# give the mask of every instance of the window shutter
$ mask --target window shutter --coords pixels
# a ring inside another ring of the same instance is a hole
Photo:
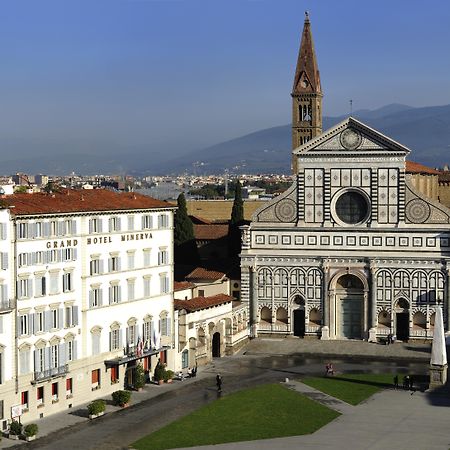
[[[77,234],[77,224],[76,220],[72,220],[71,223],[72,230],[72,234]]]
[[[2,284],[1,287],[1,300],[4,302],[8,302],[8,297],[7,286],[6,284]]]
[[[166,318],[166,336],[170,336],[171,332],[171,323],[170,318]]]
[[[93,307],[94,297],[94,292],[92,289],[89,293],[89,307],[91,308]]]
[[[67,343],[63,343],[59,345],[59,357],[58,366],[60,367],[65,365],[67,356],[66,357],[67,352],[66,351],[66,346],[69,344]]]
[[[4,240],[7,239],[7,224],[5,223],[1,223],[0,226],[0,239]]]
[[[50,235],[50,223],[48,222],[44,222],[43,225],[43,237],[49,237]]]
[[[28,323],[28,334],[30,335],[34,334],[34,314],[30,314],[26,315],[29,317],[27,319]]]
[[[37,313],[35,314],[34,315],[34,329],[36,332],[39,328],[39,314]]]
[[[0,316],[0,334],[3,333],[3,316]]]
[[[73,360],[77,360],[78,359],[77,346],[77,342],[75,339],[73,342]]]
[[[121,231],[121,217],[118,217],[116,218],[117,222],[117,231]]]
[[[126,330],[126,344],[127,346],[131,344],[130,341],[129,336],[130,332],[129,331],[129,327],[127,327]]]
[[[121,269],[121,258],[119,257],[117,257],[117,270],[120,271]]]
[[[109,332],[109,349],[111,352],[113,348],[112,333],[113,332]]]
[[[72,251],[72,260],[75,260],[73,261],[77,260],[77,248],[74,248]]]
[[[103,225],[103,221],[100,217],[98,220],[98,232],[101,233],[102,233],[103,229],[102,230]]]
[[[36,279],[35,277],[35,295],[38,296],[42,296],[42,279],[41,277],[37,277]]]
[[[72,309],[72,324],[73,326],[77,326],[78,324],[78,306],[73,306]]]
[[[108,219],[109,232],[113,231],[113,219],[111,218]]]
[[[47,331],[47,332],[51,330],[52,318],[52,312],[50,311],[45,311],[45,331]]]
[[[108,272],[111,272],[112,268],[112,260],[110,257],[108,260]]]
[[[58,236],[64,236],[65,234],[65,225],[64,221],[59,221],[57,224],[57,228]]]
[[[39,352],[38,350],[34,350],[34,371],[36,372],[40,372],[41,370],[41,368],[39,362]]]
[[[89,233],[92,234],[93,230],[93,219],[90,219],[89,222]]]
[[[104,273],[104,262],[102,258],[100,261],[99,259],[99,273],[102,274]]]
[[[118,297],[117,300],[119,302],[121,302],[122,298],[122,287],[119,285],[117,288]]]
[[[63,308],[59,308],[58,311],[58,324],[57,328],[59,329],[63,328]]]
[[[103,291],[100,287],[99,291],[98,300],[99,306],[102,306],[103,304]]]
[[[8,269],[8,253],[4,252],[2,253],[1,254],[1,262],[2,266],[1,268],[5,270]]]
[[[45,351],[44,356],[44,370],[48,370],[50,368],[51,360],[51,348],[49,347],[47,347],[43,350]]]

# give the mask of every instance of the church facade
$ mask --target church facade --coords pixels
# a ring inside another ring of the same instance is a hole
[[[321,96],[311,94],[320,87],[317,63],[311,64],[302,55],[315,58],[311,37],[306,44],[310,50],[302,52],[305,41],[305,28],[310,34],[309,21],[306,17],[293,91],[293,136],[311,132],[308,138],[294,144],[293,159],[296,180],[288,191],[256,211],[250,225],[243,227],[241,260],[242,282],[242,300],[249,305],[251,334],[290,334],[300,336],[316,336],[325,339],[376,339],[392,333],[402,340],[413,338],[428,339],[433,337],[435,311],[439,304],[443,306],[445,327],[449,331],[450,273],[450,210],[435,200],[427,198],[415,188],[406,171],[406,159],[411,150],[351,117],[322,134],[314,135],[316,116],[321,106]],[[311,90],[305,115],[296,120],[296,114],[305,112],[304,105],[298,105],[297,84]]]

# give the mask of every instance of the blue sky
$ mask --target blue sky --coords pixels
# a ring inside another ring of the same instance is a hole
[[[290,94],[305,10],[309,10],[324,94],[324,115],[337,115],[349,113],[349,99],[353,99],[354,109],[375,108],[391,103],[425,106],[450,104],[450,1],[390,0],[364,1],[346,0],[1,0],[0,5],[0,51],[1,55],[0,140],[20,140],[31,151],[35,142],[57,144],[61,152],[111,147],[125,151],[129,148],[145,148],[159,157],[168,151],[182,153],[268,127],[290,123]]]

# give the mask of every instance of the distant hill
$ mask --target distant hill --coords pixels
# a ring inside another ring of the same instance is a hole
[[[291,157],[291,125],[284,125],[262,130],[197,151],[162,164],[158,168],[158,172],[173,173],[186,171],[191,172],[195,163],[198,173],[220,173],[227,169],[233,172],[260,173],[289,173]],[[355,111],[352,116],[413,150],[409,159],[434,167],[442,166],[450,161],[450,105],[418,108],[397,104],[391,104],[375,110],[363,110]],[[324,117],[322,126],[325,130],[344,120],[347,116],[338,117]]]

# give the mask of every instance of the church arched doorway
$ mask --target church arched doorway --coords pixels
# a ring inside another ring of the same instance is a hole
[[[293,335],[304,338],[305,334],[305,302],[304,298],[297,294],[293,301],[293,316]]]
[[[336,307],[337,333],[341,338],[352,339],[362,339],[363,324],[364,286],[362,282],[357,276],[350,274],[345,274],[338,279],[336,285]]]
[[[219,332],[215,332],[213,335],[212,342],[212,357],[220,357],[221,355],[220,346],[221,342],[221,337]]]
[[[396,339],[403,341],[407,341],[409,338],[409,303],[405,298],[401,298],[397,301],[395,309],[396,327]]]

